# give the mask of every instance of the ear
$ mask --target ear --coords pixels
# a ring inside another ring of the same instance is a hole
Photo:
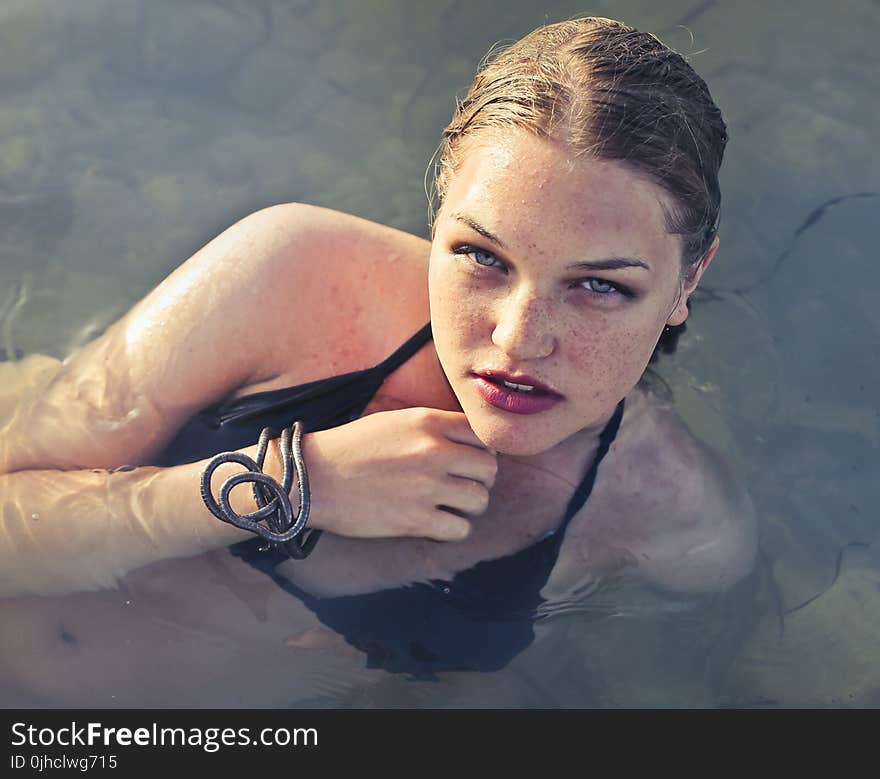
[[[687,318],[689,313],[687,303],[689,297],[697,287],[704,272],[711,262],[720,244],[720,240],[717,235],[709,248],[694,270],[692,276],[682,287],[681,294],[667,321],[667,325],[674,326],[681,325]]]

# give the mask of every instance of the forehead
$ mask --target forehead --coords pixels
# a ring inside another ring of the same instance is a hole
[[[622,162],[596,159],[587,155],[578,155],[566,145],[541,138],[522,130],[483,133],[468,141],[462,150],[459,168],[450,179],[441,214],[466,213],[497,234],[504,242],[535,249],[553,242],[559,250],[583,254],[587,246],[594,246],[597,252],[627,252],[657,258],[671,254],[676,260],[680,252],[680,238],[667,233],[664,208],[670,208],[669,198],[659,186]]]

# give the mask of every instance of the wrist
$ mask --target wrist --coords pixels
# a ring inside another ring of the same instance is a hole
[[[328,497],[321,474],[321,452],[320,443],[315,437],[320,434],[314,432],[302,435],[302,456],[309,482],[310,504],[309,516],[306,527],[318,530],[332,530],[327,521]],[[295,471],[290,496],[299,511],[299,486]]]
[[[314,432],[302,436],[302,455],[309,481],[310,493],[310,505],[309,516],[306,527],[314,529],[327,529],[323,521],[325,504],[319,494],[316,502],[312,465],[320,456],[320,448],[314,445]],[[283,484],[284,466],[279,437],[275,437],[269,441],[262,472],[273,479],[279,484]],[[252,485],[248,483],[236,486],[230,493],[230,503],[237,514],[242,515],[256,511],[258,507],[254,498]],[[217,468],[218,472],[212,478],[212,485],[218,494],[223,481],[231,475],[242,471],[242,465],[228,464]],[[291,485],[288,493],[294,513],[298,516],[301,509],[299,491],[299,481],[295,467],[293,468]],[[256,460],[258,446],[254,445],[240,451],[252,459]]]
[[[308,556],[321,534],[320,528],[309,522],[311,505],[308,473],[302,451],[303,424],[298,421],[284,429],[279,439],[271,440],[272,430],[263,428],[256,446],[218,454],[206,463],[202,472],[200,489],[203,501],[208,509],[217,519],[259,536],[281,548],[292,558],[302,559]],[[229,471],[229,466],[238,466],[235,473]],[[242,489],[247,485],[249,495]]]

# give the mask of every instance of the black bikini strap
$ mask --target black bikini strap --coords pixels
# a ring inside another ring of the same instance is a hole
[[[373,369],[384,377],[390,374],[422,348],[432,336],[431,323],[429,322],[411,337],[392,354],[374,367]]]
[[[569,502],[560,531],[564,531],[572,517],[581,509],[591,494],[596,478],[599,465],[607,453],[618,432],[624,409],[624,399],[618,403],[614,413],[599,436],[599,444],[596,455],[590,468],[585,475]]]

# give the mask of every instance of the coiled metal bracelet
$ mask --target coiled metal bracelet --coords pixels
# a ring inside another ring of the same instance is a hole
[[[273,543],[295,559],[303,559],[311,552],[321,534],[320,529],[305,529],[310,510],[310,494],[308,477],[302,454],[302,421],[298,421],[281,432],[280,451],[283,468],[282,485],[262,471],[269,442],[275,431],[269,428],[263,428],[258,442],[256,461],[241,452],[227,452],[219,454],[209,461],[201,475],[201,495],[207,507],[218,519],[255,534]],[[229,496],[235,485],[252,482],[254,498],[259,510],[239,516],[231,507]],[[224,481],[220,489],[219,502],[215,500],[211,491],[211,477],[218,466],[229,462],[235,462],[247,468],[246,472],[232,475]],[[294,467],[297,474],[300,508],[299,513],[295,516],[289,497]]]

